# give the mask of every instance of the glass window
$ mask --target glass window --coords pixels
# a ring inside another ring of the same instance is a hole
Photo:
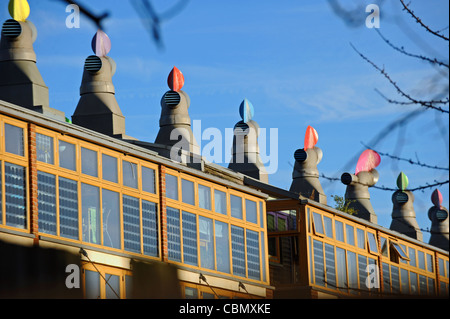
[[[46,163],[50,164],[54,164],[54,159],[53,138],[39,133],[36,133],[36,146],[37,160]]]
[[[449,260],[446,260],[445,263],[446,273],[446,277],[449,278]]]
[[[151,193],[156,194],[156,189],[155,170],[153,169],[142,166],[142,190]]]
[[[194,182],[188,180],[182,179],[182,200],[183,202],[191,205],[195,205],[195,197],[194,186]]]
[[[419,275],[419,285],[420,293],[421,295],[425,295],[428,294],[427,287],[427,277],[422,275]]]
[[[197,226],[196,215],[194,214],[183,211],[182,214],[183,238],[183,253],[184,263],[191,265],[198,266],[197,240]]]
[[[344,242],[344,236],[343,223],[339,221],[336,220],[335,223],[335,225],[336,239],[342,242]]]
[[[142,217],[143,239],[143,246],[145,255],[157,257],[158,255],[158,227],[157,204],[155,203],[144,200],[142,200]]]
[[[287,220],[286,216],[282,215],[278,215],[280,214],[278,211],[277,216],[277,225],[276,230],[281,231],[286,231],[287,229]]]
[[[330,238],[333,238],[333,234],[332,219],[326,216],[323,216],[325,231],[326,236]]]
[[[59,188],[59,205],[60,227],[60,236],[67,238],[74,239],[79,239],[78,226],[78,183],[75,181],[61,177],[60,176],[58,180]]]
[[[178,181],[177,177],[169,174],[166,174],[165,180],[166,184],[166,197],[171,199],[178,200]]]
[[[227,200],[226,193],[216,189],[214,191],[214,196],[215,212],[220,213],[226,215],[227,213]]]
[[[76,171],[76,150],[75,145],[70,143],[59,140],[59,165],[60,167]]]
[[[347,244],[351,245],[355,245],[354,232],[354,227],[350,225],[346,225],[346,234]]]
[[[199,207],[202,208],[209,210],[211,210],[211,191],[210,187],[205,186],[200,184],[198,184],[198,191]]]
[[[368,266],[374,267],[368,269],[369,273],[364,283],[366,285],[372,285],[368,288],[373,291],[377,291],[378,290],[380,285],[380,281],[379,270],[377,264],[377,260],[369,257],[368,260]]]
[[[247,260],[247,264],[248,274],[248,278],[260,280],[260,262],[259,249],[260,245],[259,244],[259,233],[248,229],[246,231]]]
[[[230,267],[229,244],[229,232],[227,223],[222,222],[215,220],[215,235],[216,249],[217,271],[221,272],[230,273]]]
[[[261,201],[259,202],[259,206],[260,222],[260,227],[264,228],[264,215],[263,202]],[[295,212],[296,214],[296,211]]]
[[[123,174],[123,185],[134,188],[138,189],[137,165],[137,164],[126,161],[122,161],[123,165],[122,164]]]
[[[102,201],[103,235],[103,244],[106,246],[119,249],[121,248],[121,236],[120,213],[120,200],[119,193],[118,193],[104,189],[102,191]]]
[[[42,172],[38,172],[38,222],[39,232],[55,235],[57,234],[56,207],[56,179],[54,175]]]
[[[410,265],[415,267],[416,265],[416,252],[414,248],[409,247],[409,253]]]
[[[413,272],[410,272],[410,285],[411,293],[414,294],[418,294],[419,291],[418,286],[417,279],[417,274]]]
[[[434,260],[433,256],[429,254],[426,254],[427,260],[427,269],[429,272],[433,272],[434,270],[433,264]]]
[[[81,147],[81,159],[82,173],[85,174],[96,177],[98,176],[97,152],[92,150]]]
[[[201,267],[210,269],[214,269],[215,265],[215,261],[214,244],[213,224],[212,219],[201,216],[199,216],[199,235],[200,255]]]
[[[383,291],[384,292],[390,292],[391,290],[391,286],[390,271],[389,264],[385,263],[382,263],[383,279],[384,284]]]
[[[105,291],[106,299],[120,299],[120,278],[119,276],[106,273],[105,276],[107,283],[105,283]]]
[[[350,251],[347,251],[348,274],[348,282],[349,288],[353,288],[358,289],[358,276],[357,267],[356,254]],[[356,290],[350,290],[351,293],[356,293]]]
[[[334,289],[336,288],[336,276],[335,259],[334,246],[325,243],[325,247],[326,277],[327,287]]]
[[[181,262],[181,255],[180,232],[180,214],[179,210],[167,206],[167,225],[168,247],[168,259],[175,261]]]
[[[99,188],[94,186],[82,183],[81,186],[82,220],[82,240],[87,242],[96,244],[100,244],[100,207]]]
[[[427,278],[428,280],[428,294],[431,295],[435,295],[435,282],[434,278],[429,277]]]
[[[117,161],[117,158],[104,154],[102,154],[102,178],[108,181],[110,181],[116,183],[118,182]]]
[[[399,268],[395,266],[391,265],[391,276],[392,288],[392,292],[397,294],[400,293],[400,283],[399,272]]]
[[[6,225],[9,226],[25,229],[27,226],[27,216],[26,175],[26,168],[21,166],[5,162],[5,177],[4,181],[5,201],[5,205]]]
[[[270,231],[274,231],[275,229],[275,217],[273,213],[272,212],[268,212],[267,215],[267,230]]]
[[[367,257],[362,255],[361,255],[358,254],[358,263],[359,277],[360,289],[367,290],[368,288],[366,284],[366,279],[368,278],[367,269]]]
[[[380,237],[381,252],[383,256],[389,257],[388,256],[388,249],[389,251],[388,246],[387,239],[384,237]]]
[[[85,288],[86,298],[89,299],[100,299],[100,275],[97,271],[85,270]]]
[[[337,286],[341,289],[345,291],[348,284],[347,281],[347,270],[345,254],[345,250],[341,248],[337,247],[336,248],[336,257],[337,277]]]
[[[257,224],[258,223],[257,216],[257,207],[256,202],[247,199],[245,200],[246,210],[246,219],[249,223],[250,222]]]
[[[378,253],[378,247],[376,239],[375,234],[368,232],[367,234],[368,238],[369,248],[370,252],[374,253]]]
[[[424,252],[420,251],[418,251],[418,264],[419,268],[425,270],[425,256]]]
[[[122,196],[123,216],[123,227],[124,245],[124,249],[131,252],[141,253],[141,246],[140,223],[140,210],[139,199],[131,196],[124,195]]]
[[[357,244],[359,248],[364,249],[365,249],[365,231],[361,229],[357,228]]]
[[[22,156],[24,156],[24,137],[23,128],[22,128],[8,124],[5,123],[5,150],[10,153]]]
[[[439,268],[439,275],[441,276],[445,276],[444,260],[442,258],[438,258]]]
[[[314,268],[315,284],[317,285],[324,286],[325,284],[324,280],[325,280],[324,260],[323,251],[323,243],[319,241],[315,240],[313,240],[314,258]]]
[[[392,246],[394,247],[398,254],[399,254],[400,258],[404,259],[408,259],[407,255],[406,254],[402,248],[396,243],[395,242],[391,242]]]
[[[262,259],[262,272],[263,276],[262,280],[265,281],[266,281],[266,268],[265,245],[265,234],[262,230],[260,234],[261,242],[261,247],[260,247]]]
[[[245,277],[246,273],[245,268],[245,251],[244,232],[243,228],[237,226],[231,225],[231,234],[232,252],[232,256],[233,274],[239,276]]]
[[[133,277],[129,275],[125,275],[125,298],[130,299],[134,298],[133,297]]]
[[[314,226],[315,232],[320,234],[324,234],[323,224],[322,219],[322,215],[321,215],[317,213],[313,212],[313,216]]]
[[[189,287],[185,287],[185,299],[198,299],[198,293],[197,289]]]
[[[230,195],[230,196],[231,215],[231,216],[237,218],[241,219],[243,218],[242,211],[242,198],[234,195]]]
[[[401,293],[404,294],[409,294],[409,282],[408,271],[404,269],[400,269],[401,289]]]

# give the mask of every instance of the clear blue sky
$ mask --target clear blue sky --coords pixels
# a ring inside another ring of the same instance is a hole
[[[202,129],[217,127],[223,134],[239,120],[238,108],[244,98],[249,99],[255,108],[254,120],[263,128],[278,128],[278,169],[269,177],[272,184],[285,189],[290,188],[294,150],[302,148],[306,128],[309,124],[317,130],[319,137],[318,147],[322,148],[324,156],[318,167],[320,172],[331,177],[340,177],[343,172],[354,173],[357,157],[365,149],[360,142],[368,143],[389,123],[413,110],[413,106],[397,106],[387,103],[374,89],[379,90],[388,97],[401,100],[392,86],[351,48],[350,43],[377,64],[384,67],[394,80],[406,91],[419,98],[428,97],[439,88],[433,81],[437,76],[437,69],[416,59],[407,57],[391,49],[374,30],[365,27],[366,4],[380,3],[380,32],[393,43],[411,52],[441,59],[448,62],[448,43],[429,34],[402,11],[398,1],[339,1],[346,10],[355,10],[355,25],[348,25],[333,11],[328,1],[306,0],[299,1],[239,0],[191,0],[179,14],[160,24],[164,50],[159,50],[143,26],[130,1],[118,0],[80,1],[99,15],[108,10],[110,15],[103,25],[112,42],[111,57],[117,62],[117,71],[113,78],[118,102],[126,118],[127,134],[142,140],[153,142],[159,129],[160,99],[168,89],[165,79],[174,65],[184,73],[185,83],[183,90],[189,94],[191,101],[190,114],[192,120],[201,120]],[[97,27],[82,16],[80,29],[66,29],[66,4],[55,0],[29,0],[31,11],[29,19],[36,25],[38,36],[34,46],[40,71],[50,91],[50,105],[65,112],[68,117],[72,115],[78,102],[84,59],[92,53],[90,44]],[[408,124],[404,130],[395,130],[375,146],[376,150],[438,166],[448,167],[448,115],[430,110]],[[419,167],[382,156],[378,186],[395,188],[398,174],[402,171],[408,176],[410,188],[448,179],[448,172]],[[411,7],[432,29],[441,30],[448,36],[448,1],[412,0]],[[372,204],[378,216],[378,224],[388,228],[391,222],[392,192],[371,189]],[[429,197],[434,188],[415,193],[415,210],[420,228],[431,227],[426,213],[432,205]],[[321,179],[326,194],[343,196],[346,188],[341,183]],[[175,4],[177,0],[152,0],[156,11],[164,12]],[[0,20],[8,19],[7,0],[1,0]],[[444,197],[444,206],[449,207],[448,185],[439,188]],[[424,232],[424,240],[428,241],[429,233]],[[334,201],[329,197],[328,204],[333,207]],[[209,141],[201,141],[203,147]]]

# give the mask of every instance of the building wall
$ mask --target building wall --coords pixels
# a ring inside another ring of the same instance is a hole
[[[94,260],[83,259],[83,283],[95,283],[102,272],[125,278],[132,275],[130,260],[139,260],[168,263],[196,275],[185,282],[208,287],[205,282],[199,282],[199,274],[204,273],[209,280],[218,283],[217,289],[229,290],[231,294],[254,294],[259,297],[266,297],[266,291],[269,286],[264,198],[255,196],[253,192],[246,193],[228,181],[221,183],[189,174],[179,167],[169,167],[157,161],[135,155],[132,150],[114,149],[67,132],[12,117],[3,111],[0,115],[0,160],[1,168],[0,185],[1,201],[0,233],[21,234],[31,239],[36,246],[56,245],[60,248],[73,251],[83,246]],[[107,284],[94,289],[101,298],[112,297]],[[117,288],[121,297],[126,297],[125,279]],[[251,291],[247,292],[237,289],[239,281],[245,283]],[[94,264],[100,269],[100,275],[91,273]],[[88,288],[84,295],[92,298]],[[234,291],[227,286],[234,282]],[[116,277],[111,277],[113,282],[117,282]]]

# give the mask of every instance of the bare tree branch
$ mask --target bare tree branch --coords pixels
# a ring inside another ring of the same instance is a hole
[[[413,54],[412,54],[408,52],[402,47],[400,48],[394,45],[388,40],[384,37],[378,29],[375,29],[375,30],[383,40],[385,42],[391,47],[395,50],[399,52],[408,56],[416,58],[435,64],[449,68],[449,64],[447,64],[441,61],[437,60],[437,58],[432,59],[421,55]]]
[[[79,7],[81,13],[82,13],[96,25],[98,29],[104,30],[103,25],[103,20],[109,16],[109,12],[106,12],[101,15],[96,15],[82,5],[77,2],[78,1],[70,0],[59,0],[68,4],[70,4],[75,5]]]
[[[439,111],[443,113],[449,113],[449,111],[442,108],[433,104],[449,104],[449,98],[442,100],[437,100],[425,101],[416,99],[412,97],[406,93],[399,87],[395,81],[393,81],[386,71],[378,66],[373,62],[356,49],[352,43],[350,43],[351,47],[367,62],[370,64],[384,76],[395,88],[399,94],[414,104],[418,104],[424,107],[432,109]]]
[[[402,158],[388,153],[384,153],[374,149],[362,142],[361,143],[362,145],[367,148],[375,151],[380,155],[389,157],[389,158],[410,163],[411,165],[415,165],[423,167],[432,169],[449,171],[449,168],[441,167],[430,165],[423,163],[421,163],[417,158],[417,161],[414,161],[411,159]]]
[[[426,25],[425,25],[419,17],[415,15],[413,11],[407,6],[410,4],[406,5],[403,0],[400,0],[401,3],[404,9],[405,10],[413,17],[415,21],[428,31],[430,33],[447,41],[449,41],[449,38],[441,34],[437,31],[435,31],[431,29]]]

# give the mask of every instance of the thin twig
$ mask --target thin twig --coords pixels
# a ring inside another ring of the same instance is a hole
[[[415,20],[418,23],[430,33],[447,41],[449,41],[449,38],[443,35],[436,31],[434,31],[424,24],[420,18],[416,16],[412,10],[405,4],[403,0],[400,0],[400,1],[403,6],[404,10],[406,10]]]

